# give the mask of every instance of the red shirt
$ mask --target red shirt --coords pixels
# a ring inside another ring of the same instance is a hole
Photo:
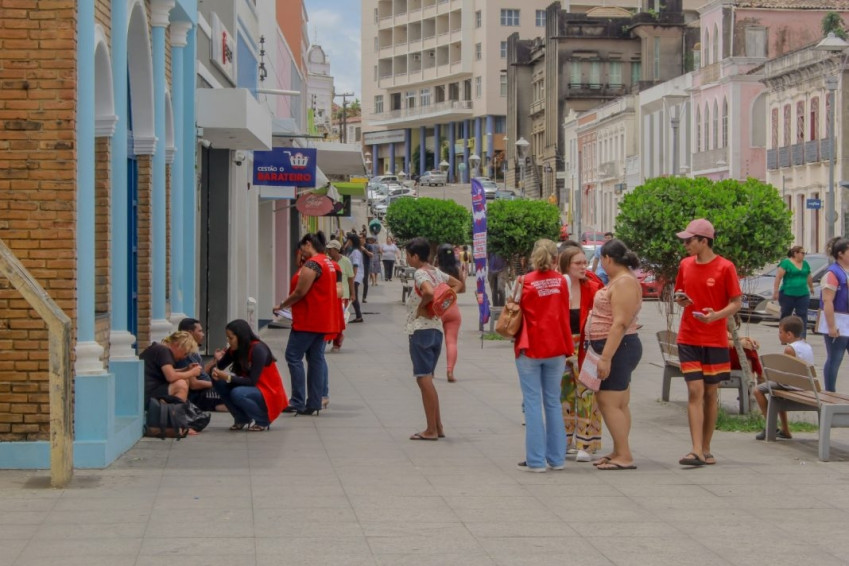
[[[678,343],[698,346],[728,348],[727,322],[724,318],[707,324],[698,320],[693,316],[693,312],[705,312],[701,309],[708,308],[718,311],[726,307],[732,299],[742,295],[738,277],[733,263],[719,255],[706,264],[698,264],[694,255],[681,260],[675,284],[675,290],[683,290],[691,299],[693,304],[684,308],[677,339]]]
[[[329,334],[337,334],[341,329],[341,317],[338,312],[339,304],[336,289],[336,270],[330,258],[323,254],[317,254],[309,258],[302,269],[307,268],[317,272],[316,278],[304,297],[292,305],[293,330],[303,332],[313,332]],[[293,285],[297,285],[297,280],[293,279]]]
[[[569,294],[566,281],[558,271],[549,270],[544,272],[533,271],[524,276],[523,290],[520,300],[522,311],[522,330],[514,345],[516,357],[523,353],[529,358],[542,359],[564,355],[569,356],[573,354],[574,348],[569,322]]]

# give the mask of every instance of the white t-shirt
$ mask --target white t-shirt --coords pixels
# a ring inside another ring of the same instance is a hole
[[[442,320],[438,317],[429,318],[417,316],[418,308],[421,302],[421,297],[416,290],[408,294],[407,305],[407,317],[405,325],[405,330],[408,335],[412,335],[416,330],[431,329],[436,329],[442,331]],[[437,268],[425,269],[420,268],[415,271],[414,280],[415,289],[420,291],[423,282],[427,281],[430,285],[434,287],[440,283],[449,281],[449,276]]]
[[[359,250],[355,249],[350,253],[349,258],[355,270],[354,283],[363,283],[364,279],[364,275],[363,256]]]
[[[396,261],[399,248],[394,244],[384,244],[380,246],[380,254],[382,260]]]
[[[815,365],[813,351],[811,345],[804,340],[800,339],[788,345],[795,351],[796,357],[812,366]]]

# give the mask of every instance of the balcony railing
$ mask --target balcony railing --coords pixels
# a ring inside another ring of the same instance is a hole
[[[713,170],[721,167],[720,162],[728,162],[728,148],[718,148],[715,149],[698,152],[693,155],[693,171]]]
[[[767,152],[767,169],[772,170],[778,169],[778,149],[768,149]]]
[[[543,99],[541,99],[533,102],[530,107],[530,115],[535,115],[540,113],[545,110],[545,104]]]
[[[382,121],[421,117],[421,116],[444,113],[460,112],[464,114],[472,112],[472,100],[450,100],[448,101],[440,102],[427,106],[422,106],[411,108],[405,108],[372,115],[372,119],[376,121]]]
[[[805,142],[805,161],[808,163],[818,162],[820,158],[819,142],[816,140]]]
[[[779,163],[780,167],[789,167],[791,164],[791,150],[790,146],[784,146],[779,148]]]
[[[827,161],[832,159],[832,146],[830,138],[823,138],[820,143],[821,151],[821,160]]]
[[[792,165],[796,166],[804,164],[804,143],[800,142],[792,146]]]

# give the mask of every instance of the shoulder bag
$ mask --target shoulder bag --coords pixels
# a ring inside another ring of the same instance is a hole
[[[445,281],[439,282],[432,271],[426,270],[433,284],[433,299],[427,308],[432,317],[437,317],[441,318],[457,301],[457,296],[455,291]],[[422,295],[417,286],[414,286],[417,294],[420,296]]]
[[[578,381],[591,391],[596,392],[600,390],[601,380],[598,376],[598,364],[600,357],[600,353],[596,352],[592,346],[590,340],[590,334],[592,310],[588,316],[585,326],[586,330],[585,349],[585,355],[581,365],[578,377]]]
[[[496,322],[495,329],[496,333],[506,338],[513,338],[517,336],[521,328],[522,322],[521,298],[523,290],[523,283],[524,277],[520,277],[515,285],[511,296],[506,303]]]

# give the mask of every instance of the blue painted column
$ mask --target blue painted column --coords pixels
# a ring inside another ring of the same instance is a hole
[[[424,174],[426,170],[426,126],[420,126],[419,131],[419,174],[420,176]]]
[[[121,0],[112,3],[111,12],[111,58],[115,114],[118,118],[111,141],[111,173],[110,177],[111,191],[111,238],[110,242],[111,276],[111,331],[110,342],[114,342],[114,334],[121,333],[128,334],[128,245],[128,237],[127,216],[128,212],[127,185],[128,74],[127,45],[127,31],[128,23],[127,2]],[[126,336],[124,341],[129,340],[131,345],[134,340],[132,336]],[[116,353],[110,347],[110,358],[114,358]]]
[[[184,301],[183,286],[184,282],[183,266],[185,262],[182,224],[184,220],[184,192],[188,189],[184,185],[183,165],[184,161],[182,153],[184,148],[184,83],[182,79],[184,72],[184,61],[183,54],[187,41],[187,33],[192,26],[189,22],[173,22],[170,27],[172,88],[171,97],[175,144],[177,153],[171,165],[171,192],[170,196],[171,210],[170,227],[171,239],[170,243],[171,301],[172,319],[177,322],[186,315],[183,305]]]
[[[379,148],[380,148],[379,144],[372,144],[372,172],[373,176],[377,176],[379,169]]]
[[[440,125],[436,124],[434,127],[434,154],[433,169],[437,170],[441,170],[439,165],[442,161],[441,150],[441,136]]]
[[[468,184],[471,171],[469,163],[469,158],[470,154],[468,141],[470,137],[470,121],[467,119],[462,121],[463,149],[463,162],[466,166],[463,175],[463,182]]]
[[[481,170],[482,172],[486,164],[482,142],[482,117],[478,117],[474,119],[475,152],[480,158],[477,175],[482,175]]]
[[[76,374],[104,373],[101,357],[103,349],[95,340],[95,119],[95,74],[94,69],[95,47],[95,10],[92,2],[79,2],[77,17],[77,57],[78,61],[76,131],[77,160],[76,181],[77,185],[76,206],[76,256],[77,286],[75,364],[74,369]]]
[[[494,118],[491,114],[486,117],[486,136],[488,141],[487,154],[487,161],[490,168],[489,174],[494,180],[497,176],[497,173],[494,169],[494,140],[495,136],[494,127]]]
[[[449,163],[448,180],[451,184],[455,182],[454,176],[455,166],[455,146],[456,142],[455,135],[455,123],[450,121],[448,125],[449,155]]]
[[[396,156],[395,154],[396,152],[395,143],[393,142],[389,144],[389,165],[387,173],[391,175],[395,175],[395,160]]]
[[[166,106],[165,45],[165,29],[169,24],[169,14],[174,5],[174,0],[156,0],[151,6],[154,96],[154,130],[157,141],[152,163],[152,172],[153,182],[151,216],[152,248],[152,296],[151,341],[158,341],[170,333],[171,325],[166,319],[166,290],[167,250],[166,231],[167,227],[166,204],[166,173],[165,150],[166,128],[165,113]]]
[[[407,176],[411,176],[412,172],[411,167],[412,140],[411,138],[412,134],[412,130],[408,127],[405,131],[405,145],[404,152],[405,150],[404,159],[405,160],[404,167],[404,171]]]
[[[183,216],[181,225],[183,232],[183,279],[182,284],[184,313],[197,319],[196,292],[198,283],[195,259],[197,255],[196,237],[197,207],[196,159],[197,139],[195,123],[195,99],[196,77],[195,69],[196,53],[196,29],[189,29],[186,38],[186,47],[182,48],[183,66],[183,77],[177,76],[172,72],[172,83],[175,79],[183,82],[183,95],[181,120],[183,124],[182,140],[177,159],[182,161],[183,179]]]

